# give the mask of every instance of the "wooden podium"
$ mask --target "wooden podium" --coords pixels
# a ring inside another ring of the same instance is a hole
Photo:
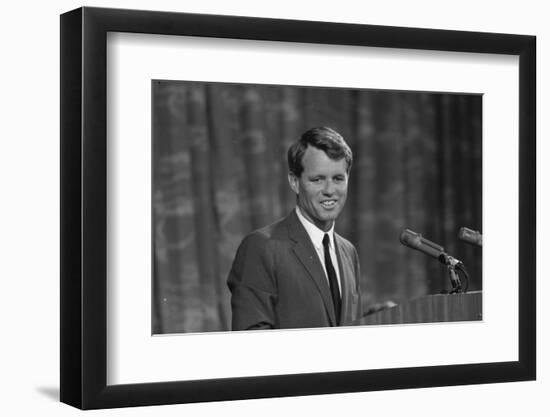
[[[451,322],[456,321],[474,321],[482,319],[482,292],[479,291],[457,294],[444,294],[430,295],[411,300],[409,302],[398,305],[361,318],[355,323],[359,325],[403,324],[414,323]]]

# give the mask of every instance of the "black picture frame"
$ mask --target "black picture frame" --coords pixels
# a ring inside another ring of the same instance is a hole
[[[532,36],[273,19],[84,7],[61,15],[61,260],[61,294],[60,386],[61,401],[82,409],[91,409],[335,393],[535,380],[536,376],[536,115],[536,38]],[[279,41],[515,55],[519,57],[519,260],[518,361],[372,370],[214,379],[195,381],[107,385],[107,302],[107,254],[107,180],[106,41],[108,32],[120,32]]]

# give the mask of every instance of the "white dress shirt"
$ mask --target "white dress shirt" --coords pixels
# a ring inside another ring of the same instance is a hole
[[[340,291],[342,295],[339,267],[335,250],[334,235],[334,223],[329,231],[325,232],[316,226],[303,216],[299,207],[296,207],[296,212],[298,217],[308,234],[316,251],[326,276],[327,281],[328,283],[328,277],[325,265],[325,256],[324,254],[323,239],[326,232],[329,236],[329,253],[335,270]]]

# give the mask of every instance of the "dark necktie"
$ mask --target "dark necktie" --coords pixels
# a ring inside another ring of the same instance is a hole
[[[340,321],[341,300],[337,277],[335,270],[332,263],[329,248],[329,241],[330,243],[329,235],[325,233],[323,240],[324,253],[325,265],[327,274],[329,281],[332,298],[336,315],[336,325],[338,325]]]

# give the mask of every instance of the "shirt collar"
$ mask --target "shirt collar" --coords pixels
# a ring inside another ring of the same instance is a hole
[[[330,243],[330,247],[334,249],[334,227],[335,221],[329,231],[325,232],[316,226],[303,216],[299,207],[296,205],[296,213],[300,221],[306,230],[315,248],[319,250],[323,248],[323,244],[322,243],[325,233],[329,234]]]

